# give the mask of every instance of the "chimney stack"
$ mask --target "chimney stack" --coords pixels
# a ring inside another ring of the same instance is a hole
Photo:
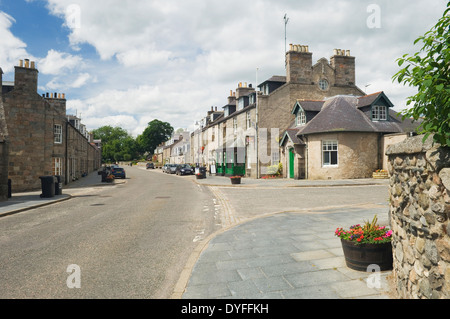
[[[340,86],[355,86],[355,57],[350,56],[350,50],[334,49],[333,51],[334,55],[330,59],[330,65],[334,68],[335,72],[335,85]]]
[[[19,60],[19,66],[16,66],[15,68],[14,89],[20,91],[26,91],[31,93],[37,93],[38,71],[35,67],[35,63],[36,62],[32,61],[30,66],[30,59],[25,59],[23,60]]]
[[[286,54],[286,78],[288,83],[311,84],[312,80],[312,54],[309,50],[309,46],[305,45],[294,44],[290,44],[290,50]]]

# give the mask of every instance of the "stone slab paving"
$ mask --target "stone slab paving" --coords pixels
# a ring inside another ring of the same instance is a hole
[[[340,240],[334,234],[335,227],[345,227],[370,220],[377,214],[380,224],[388,225],[387,208],[376,208],[372,209],[351,209],[341,212],[334,210],[315,212],[297,213],[291,212],[276,214],[252,220],[238,225],[214,237],[200,255],[194,267],[182,299],[239,299],[243,298],[260,299],[266,298],[275,299],[301,299],[388,298],[388,284],[386,278],[392,271],[373,273],[355,271],[346,267]]]

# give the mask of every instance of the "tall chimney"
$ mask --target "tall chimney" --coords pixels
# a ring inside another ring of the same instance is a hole
[[[38,70],[35,68],[30,68],[29,59],[25,59],[23,65],[23,61],[19,59],[19,66],[15,66],[14,90],[30,92],[37,93],[38,79]]]
[[[334,54],[330,59],[330,65],[334,68],[335,72],[335,85],[340,86],[355,86],[355,57],[350,56],[350,50],[346,50],[334,49]]]
[[[312,54],[309,50],[309,46],[295,45],[290,46],[291,50],[286,53],[286,78],[288,83],[311,84],[312,80]]]

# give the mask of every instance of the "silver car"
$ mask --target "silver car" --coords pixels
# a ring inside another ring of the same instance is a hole
[[[177,165],[175,164],[167,164],[165,172],[171,174],[175,174],[176,172]]]

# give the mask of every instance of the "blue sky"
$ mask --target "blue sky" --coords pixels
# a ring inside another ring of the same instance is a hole
[[[245,2],[238,0],[116,0],[102,1],[80,0],[0,0],[0,66],[4,72],[3,80],[12,80],[14,67],[21,58],[35,60],[39,73],[39,93],[51,92],[66,93],[68,113],[80,115],[89,130],[105,125],[120,126],[136,137],[155,118],[171,123],[173,127],[192,129],[194,122],[204,116],[211,106],[223,107],[231,89],[235,90],[239,82],[260,83],[273,75],[285,75],[284,62],[284,14],[288,16],[287,43],[308,45],[313,55],[313,63],[323,57],[330,59],[334,48],[348,49],[356,59],[356,84],[368,94],[383,90],[394,104],[396,111],[404,108],[407,96],[414,94],[414,89],[392,83],[391,77],[399,70],[395,60],[405,53],[415,53],[419,48],[413,46],[413,41],[431,28],[442,15],[448,1],[328,0],[313,1],[293,0],[254,0]]]

